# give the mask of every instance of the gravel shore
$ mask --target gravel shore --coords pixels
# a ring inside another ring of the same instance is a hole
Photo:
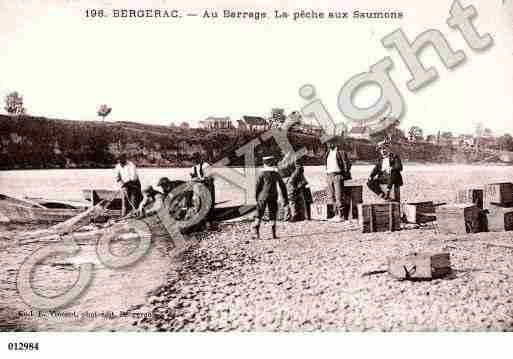
[[[409,229],[393,233],[361,234],[356,222],[337,223],[307,221],[298,223],[281,223],[278,230],[279,240],[270,239],[270,226],[262,226],[263,240],[251,240],[249,223],[229,224],[221,225],[219,230],[205,235],[185,252],[174,265],[167,283],[153,292],[142,310],[152,312],[152,317],[138,320],[133,324],[141,330],[180,331],[456,331],[510,331],[513,327],[513,242],[511,233],[488,233],[460,236],[443,236],[436,234],[433,228]],[[450,251],[453,274],[443,279],[413,282],[395,280],[386,273],[363,275],[367,272],[386,269],[387,257],[415,252],[435,252]]]

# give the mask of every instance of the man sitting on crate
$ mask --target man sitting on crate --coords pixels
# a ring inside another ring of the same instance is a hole
[[[393,188],[394,193],[394,197],[393,201],[400,202],[400,187],[403,183],[401,172],[403,169],[402,163],[400,157],[396,154],[390,151],[390,145],[385,141],[378,143],[376,149],[380,156],[378,162],[373,169],[368,180],[367,185],[370,190],[386,201],[392,201],[390,194]],[[387,190],[386,193],[382,190],[381,185],[386,185]]]
[[[343,197],[344,187],[344,180],[348,180],[351,179],[351,163],[346,152],[337,147],[338,137],[334,137],[328,141],[328,149],[324,157],[324,162],[326,166],[327,182],[327,195],[330,202],[336,206],[335,211],[335,216],[329,220],[331,221],[340,222],[344,221],[344,201]]]

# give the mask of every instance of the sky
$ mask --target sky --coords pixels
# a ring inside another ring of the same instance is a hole
[[[273,107],[284,107],[288,112],[301,108],[306,102],[298,96],[298,89],[307,82],[314,85],[320,98],[337,122],[345,120],[337,107],[337,95],[346,81],[387,56],[395,62],[391,74],[407,106],[402,128],[417,124],[428,133],[445,130],[461,133],[471,133],[475,123],[482,122],[497,133],[513,132],[513,67],[513,0],[462,0],[462,6],[475,5],[479,15],[473,22],[479,32],[491,34],[495,43],[489,50],[479,53],[469,48],[460,34],[446,25],[452,0],[414,1],[396,0],[250,1],[170,1],[0,0],[0,97],[15,89],[23,95],[27,112],[32,115],[75,120],[96,120],[96,108],[106,102],[113,110],[107,121],[133,121],[164,125],[186,121],[194,124],[210,116],[229,116],[235,121],[243,115],[267,116]],[[227,19],[207,20],[200,16],[177,19],[144,19],[86,18],[85,10],[103,7],[109,15],[113,8],[164,8],[203,14],[203,9],[256,10],[261,11],[309,9],[329,11],[378,10],[403,11],[403,20],[270,20],[260,21]],[[426,67],[435,65],[440,78],[416,93],[410,92],[405,85],[411,76],[398,53],[381,45],[381,38],[399,28],[411,39],[429,29],[438,29],[445,35],[454,50],[463,50],[467,57],[466,63],[450,71],[445,68],[432,49],[426,49],[420,56]],[[355,100],[360,107],[370,106],[380,94],[375,88],[361,90]]]

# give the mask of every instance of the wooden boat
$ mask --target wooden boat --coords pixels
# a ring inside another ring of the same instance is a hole
[[[0,194],[0,221],[5,222],[25,223],[36,222],[56,222],[63,221],[82,213],[85,209],[85,207],[77,208],[49,208],[37,202],[26,199],[21,199]]]
[[[244,216],[256,210],[256,205],[239,205],[235,206],[230,206],[224,207],[214,208],[211,219],[214,222],[219,222],[231,220],[239,218]]]
[[[94,204],[95,204],[104,199],[111,200],[117,199],[121,200],[122,196],[121,191],[102,189],[83,189],[82,191],[83,197],[85,200]]]
[[[37,197],[24,197],[24,200],[28,200],[35,203],[39,204],[46,208],[57,209],[73,209],[84,208],[90,207],[90,203],[83,201],[53,199]]]

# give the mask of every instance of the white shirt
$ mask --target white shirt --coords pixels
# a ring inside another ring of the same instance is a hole
[[[330,149],[328,154],[326,166],[326,172],[329,173],[334,173],[341,172],[341,170],[338,164],[337,157],[337,150],[336,148],[334,149]]]
[[[195,169],[198,177],[199,178],[203,178],[207,176],[207,170],[210,166],[210,164],[206,162],[201,163],[203,164],[199,164],[192,167],[192,173],[194,173]],[[201,170],[202,168],[203,174],[203,176],[201,176]],[[200,167],[201,165],[201,168]]]
[[[390,171],[390,161],[389,157],[384,157],[382,160],[382,172],[388,173],[389,175]]]
[[[130,181],[138,180],[137,168],[136,167],[132,162],[128,161],[127,162],[124,167],[120,165],[122,164],[117,164],[115,168],[116,174],[116,178],[118,182],[121,181],[124,183],[126,183]]]

